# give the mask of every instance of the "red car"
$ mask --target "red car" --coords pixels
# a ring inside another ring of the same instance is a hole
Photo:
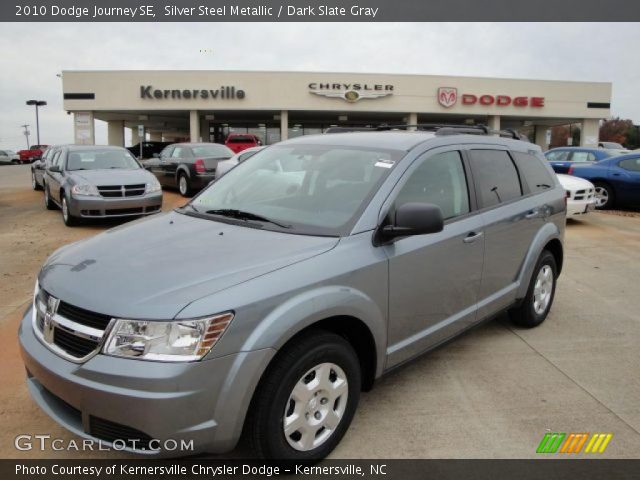
[[[20,163],[31,163],[41,157],[48,146],[49,145],[32,145],[29,149],[25,150],[21,150],[17,152],[20,157]]]
[[[252,134],[229,134],[225,142],[225,146],[231,149],[234,153],[238,153],[248,148],[259,146],[262,144],[261,140],[256,136]]]

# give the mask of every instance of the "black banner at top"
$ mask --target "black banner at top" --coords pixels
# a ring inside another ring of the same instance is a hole
[[[635,0],[517,0],[256,0],[14,0],[0,1],[0,21],[7,22],[248,22],[410,22],[467,21],[533,21],[537,22],[640,21],[640,2]]]

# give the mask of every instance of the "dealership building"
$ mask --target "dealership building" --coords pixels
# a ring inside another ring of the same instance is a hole
[[[550,144],[550,126],[580,124],[580,145],[597,145],[599,121],[610,116],[611,83],[606,83],[447,76],[310,72],[202,71],[63,71],[64,109],[74,116],[75,143],[91,144],[95,142],[95,119],[108,123],[108,144],[124,145],[126,127],[131,129],[133,145],[143,138],[152,141],[223,141],[229,133],[250,133],[259,136],[266,145],[297,136],[320,133],[330,126],[373,126],[381,124],[397,125],[423,123],[485,124],[495,129],[517,129],[543,148]]]

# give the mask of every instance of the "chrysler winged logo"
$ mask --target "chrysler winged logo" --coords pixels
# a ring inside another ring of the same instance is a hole
[[[46,311],[44,317],[43,335],[44,339],[47,343],[52,343],[53,339],[54,329],[55,323],[53,319],[57,311],[60,300],[50,295],[47,300]]]
[[[438,101],[444,108],[449,108],[455,105],[457,101],[457,89],[450,87],[440,87],[437,93]]]
[[[340,98],[344,100],[349,103],[354,103],[362,99],[370,99],[383,97],[393,94],[389,91],[385,92],[378,92],[362,91],[350,90],[342,92],[338,91],[332,91],[312,90],[309,92],[318,95],[327,97]]]

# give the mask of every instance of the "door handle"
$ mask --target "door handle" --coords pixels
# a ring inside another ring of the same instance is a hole
[[[470,232],[463,240],[464,243],[472,243],[476,241],[479,238],[483,236],[483,232]]]
[[[529,212],[525,215],[526,220],[527,219],[532,219],[537,218],[541,215],[540,214],[539,210],[533,210]]]

